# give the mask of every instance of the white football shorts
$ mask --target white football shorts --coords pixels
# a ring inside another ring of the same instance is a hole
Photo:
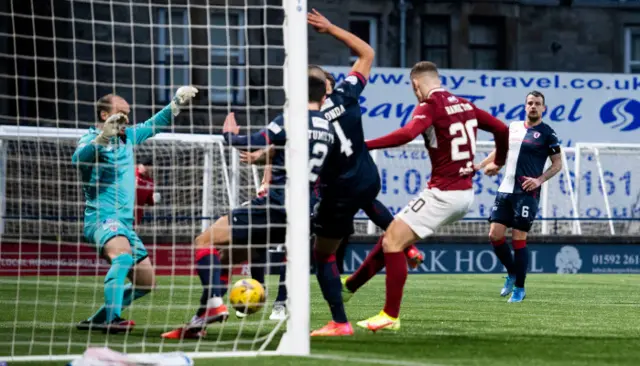
[[[472,206],[474,199],[473,189],[466,190],[446,191],[442,191],[436,188],[426,188],[415,198],[400,212],[396,216],[408,225],[420,238],[424,238],[433,234],[440,227],[457,221],[464,217]]]

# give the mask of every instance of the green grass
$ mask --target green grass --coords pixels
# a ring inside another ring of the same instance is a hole
[[[304,358],[231,359],[195,360],[197,365],[284,365],[369,364],[377,360],[389,360],[390,364],[415,363],[453,365],[638,365],[640,353],[640,277],[632,275],[530,275],[528,279],[527,298],[522,304],[509,304],[497,294],[503,281],[499,275],[415,275],[408,278],[402,310],[402,328],[400,332],[373,334],[357,328],[355,337],[312,339],[312,354],[351,359],[347,361]],[[16,278],[0,278],[0,358],[12,355],[82,353],[88,344],[87,333],[77,331],[70,325],[90,314],[102,297],[102,280],[90,277],[79,278],[65,277],[56,283],[54,277],[41,277],[39,286],[34,278],[22,278],[18,287]],[[257,349],[274,323],[267,320],[270,309],[260,312],[241,323],[233,316],[228,324],[211,326],[207,338],[200,341],[162,342],[158,334],[186,321],[192,314],[199,297],[199,283],[195,277],[162,277],[158,290],[124,313],[125,317],[135,319],[138,326],[131,334],[106,336],[96,332],[90,334],[89,342],[95,346],[105,346],[129,352],[232,350],[235,343],[239,350]],[[375,314],[381,309],[384,299],[384,276],[377,276],[347,304],[348,315],[353,322]],[[312,327],[318,327],[329,321],[329,311],[314,280],[312,286]],[[18,289],[20,304],[15,306]],[[49,362],[58,366],[65,362]],[[163,310],[150,310],[152,306]]]

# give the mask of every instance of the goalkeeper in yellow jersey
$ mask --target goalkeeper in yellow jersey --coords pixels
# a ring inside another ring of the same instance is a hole
[[[171,103],[145,122],[128,126],[129,104],[121,97],[111,94],[101,97],[97,104],[98,122],[80,139],[72,158],[73,165],[77,167],[80,172],[86,204],[84,219],[84,236],[111,265],[104,280],[104,304],[93,316],[77,325],[78,330],[89,330],[93,329],[114,333],[130,331],[136,323],[121,318],[121,310],[135,300],[147,294],[155,285],[154,269],[142,242],[133,229],[136,186],[135,175],[134,148],[170,125],[172,118],[180,113],[180,108],[188,104],[198,91],[195,87],[184,86],[178,89]],[[133,284],[124,285],[128,275]]]

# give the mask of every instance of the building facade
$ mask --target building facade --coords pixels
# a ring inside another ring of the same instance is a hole
[[[638,71],[640,36],[637,28],[640,24],[640,1],[575,0],[570,4],[561,1],[539,0],[507,1],[495,0],[473,1],[414,1],[352,0],[348,1],[323,1],[320,9],[337,24],[349,28],[370,40],[377,50],[377,66],[394,67],[410,66],[417,60],[426,59],[434,61],[445,68],[538,71],[565,71],[614,73]],[[323,37],[313,34],[310,38],[311,43],[320,45],[311,48],[310,59],[319,58],[325,63],[344,63],[348,61],[349,54],[332,55],[327,49],[336,49]]]
[[[197,104],[189,116],[177,121],[176,132],[218,133],[226,112],[236,111],[241,121],[251,120],[252,125],[263,125],[282,109],[284,94],[281,86],[284,51],[281,27],[284,20],[279,0],[206,0],[109,2],[88,0],[40,2],[14,0],[0,3],[0,118],[0,123],[84,128],[95,121],[94,101],[106,93],[118,93],[134,104],[134,118],[140,121],[168,102],[176,86],[192,83],[201,89]],[[377,51],[375,67],[409,67],[419,59],[433,60],[442,68],[501,70],[598,72],[607,73],[636,72],[640,70],[640,1],[605,0],[514,0],[454,1],[391,0],[309,0],[308,7],[318,9],[336,24],[351,30],[369,42]],[[354,61],[352,54],[332,38],[309,30],[309,62],[323,65],[347,65]]]

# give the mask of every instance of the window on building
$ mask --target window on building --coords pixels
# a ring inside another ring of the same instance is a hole
[[[210,43],[211,47],[210,92],[210,100],[215,103],[223,103],[240,104],[245,103],[246,83],[246,75],[245,36],[246,29],[245,24],[245,18],[243,13],[224,12],[212,12],[210,16]]]
[[[177,87],[189,84],[190,75],[189,64],[189,41],[188,14],[185,9],[158,9],[155,29],[156,43],[159,46],[155,56],[157,66],[155,77],[156,88],[155,90],[158,101],[164,102],[169,101]]]
[[[378,46],[378,18],[371,15],[351,15],[349,25],[350,32],[354,34],[366,42],[377,52]],[[353,64],[357,59],[357,57],[352,50],[350,58],[350,63]],[[376,63],[376,59],[374,59],[374,66]]]
[[[640,27],[627,27],[625,30],[625,73],[640,73]]]
[[[424,18],[423,17],[422,30],[422,59],[433,62],[440,68],[450,68],[450,20],[448,16],[429,16]]]
[[[469,20],[469,47],[471,58],[471,66],[473,69],[496,70],[504,69],[503,34],[504,22],[502,18],[492,17],[471,17]]]

